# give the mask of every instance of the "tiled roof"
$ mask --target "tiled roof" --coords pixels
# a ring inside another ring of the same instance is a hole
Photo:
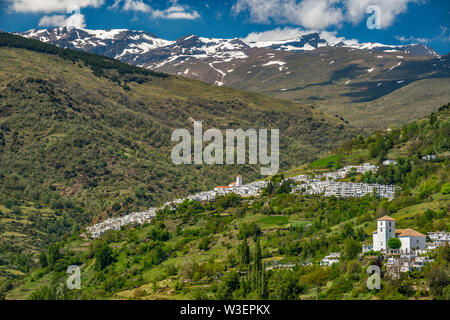
[[[383,216],[383,217],[378,219],[378,221],[394,221],[396,220],[388,216]]]
[[[416,236],[417,237],[424,237],[426,236],[412,229],[396,229],[396,232],[395,232],[398,237]]]

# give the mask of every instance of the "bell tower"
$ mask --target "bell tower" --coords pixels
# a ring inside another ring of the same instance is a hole
[[[379,251],[385,251],[389,250],[388,244],[387,244],[390,238],[395,237],[395,219],[388,216],[385,216],[377,220],[377,224],[376,241],[374,241],[374,250]]]

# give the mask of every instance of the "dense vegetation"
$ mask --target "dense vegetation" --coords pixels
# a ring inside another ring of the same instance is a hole
[[[111,59],[79,51],[64,49],[8,34],[0,33],[0,174],[0,280],[10,277],[20,277],[34,266],[42,248],[73,234],[92,222],[145,209],[175,198],[231,182],[237,173],[243,174],[247,182],[259,178],[259,167],[254,165],[225,166],[175,166],[170,159],[170,151],[174,144],[170,138],[174,129],[185,128],[193,132],[192,120],[203,120],[204,130],[213,127],[222,130],[233,128],[280,128],[280,140],[281,168],[287,168],[313,160],[322,152],[355,135],[355,131],[340,120],[307,107],[257,94],[213,86],[196,81],[160,74],[127,65]]]
[[[174,210],[163,209],[151,224],[110,232],[100,239],[94,241],[86,239],[83,230],[73,232],[63,241],[49,247],[40,260],[32,265],[28,276],[14,283],[8,283],[3,290],[7,298],[60,299],[116,298],[260,299],[450,299],[449,273],[450,247],[442,247],[429,255],[436,260],[421,271],[402,273],[400,279],[392,279],[386,275],[384,263],[375,252],[361,255],[361,243],[371,240],[371,233],[376,227],[376,219],[387,214],[395,218],[397,228],[413,228],[420,232],[449,230],[449,193],[448,134],[450,126],[449,105],[425,119],[414,122],[401,129],[373,135],[367,138],[357,138],[342,146],[339,153],[297,170],[304,173],[313,174],[351,163],[380,162],[386,158],[397,159],[397,165],[384,166],[380,163],[380,172],[376,177],[353,174],[353,181],[376,180],[381,178],[402,187],[401,193],[394,200],[380,199],[370,194],[360,198],[329,198],[290,193],[290,187],[282,182],[283,175],[274,176],[260,198],[241,198],[232,194],[210,203],[186,201]],[[82,289],[69,291],[65,287],[66,267],[73,264],[79,265],[82,271]],[[369,290],[366,285],[367,276],[366,269],[371,264],[379,265],[383,273],[381,290]],[[341,252],[340,262],[330,267],[320,267],[317,262],[330,252]],[[419,156],[431,152],[439,157],[432,161],[423,161]],[[293,268],[276,268],[293,263]]]

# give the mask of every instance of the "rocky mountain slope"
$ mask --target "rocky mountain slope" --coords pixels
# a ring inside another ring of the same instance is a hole
[[[297,38],[273,41],[257,41],[236,39],[223,39],[207,38],[191,35],[180,38],[174,41],[164,40],[149,32],[123,29],[101,30],[94,30],[61,27],[52,29],[30,30],[20,34],[23,36],[54,44],[61,47],[79,49],[115,58],[131,64],[172,73],[178,73],[205,81],[222,85],[226,75],[235,71],[230,68],[240,64],[262,50],[251,50],[256,48],[265,49],[269,52],[280,51],[296,53],[307,52],[323,47],[330,47],[346,48],[357,50],[370,50],[378,52],[406,54],[412,56],[424,56],[439,57],[438,53],[426,46],[419,44],[396,46],[377,43],[360,43],[355,40],[348,40],[336,37],[326,32],[306,34]],[[206,75],[200,73],[203,66],[207,66],[207,73],[214,73],[209,78],[205,78]]]
[[[24,31],[23,36],[54,44],[63,47],[79,49],[115,58],[127,63],[158,71],[199,80],[220,86],[224,85],[246,90],[260,92],[285,99],[315,106],[345,119],[359,127],[369,129],[385,129],[389,126],[415,120],[434,110],[434,106],[446,103],[450,97],[448,83],[450,76],[450,67],[447,56],[441,56],[430,48],[420,44],[394,46],[377,43],[360,43],[355,40],[347,40],[326,32],[306,34],[297,38],[272,41],[256,41],[245,39],[211,39],[190,35],[171,41],[159,38],[152,33],[122,29],[108,30],[94,30],[67,28]],[[417,87],[427,94],[416,95]],[[385,111],[390,108],[390,117],[384,117]]]

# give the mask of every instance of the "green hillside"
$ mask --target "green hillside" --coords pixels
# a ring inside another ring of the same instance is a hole
[[[170,153],[174,144],[170,140],[173,129],[182,128],[193,130],[192,120],[203,120],[204,130],[214,127],[222,130],[234,128],[280,128],[281,169],[287,169],[312,160],[358,132],[343,121],[312,108],[258,94],[209,85],[201,82],[140,69],[109,58],[74,50],[68,50],[5,33],[0,33],[0,167],[0,261],[2,278],[28,272],[42,248],[66,235],[98,220],[148,208],[172,199],[232,181],[238,172],[250,180],[260,178],[258,167],[249,165],[231,166],[176,166],[171,162]]]
[[[317,161],[290,171],[284,174],[317,173],[338,168],[346,164],[376,163],[381,166],[377,174],[353,175],[354,181],[391,183],[401,187],[402,191],[394,200],[380,199],[370,194],[360,198],[341,198],[292,194],[287,184],[280,184],[282,174],[271,178],[273,188],[267,188],[259,198],[244,199],[232,194],[211,203],[185,202],[173,211],[167,209],[158,213],[158,217],[150,224],[109,232],[99,240],[88,240],[82,230],[73,232],[64,240],[47,248],[38,261],[30,262],[30,272],[25,276],[16,276],[16,281],[6,283],[2,291],[7,299],[124,299],[450,299],[448,274],[450,247],[443,247],[430,254],[434,261],[420,272],[415,271],[402,274],[400,279],[393,279],[383,276],[381,290],[369,290],[366,285],[368,264],[377,263],[385,273],[385,262],[370,254],[358,259],[362,243],[370,240],[378,218],[388,214],[396,219],[398,228],[412,228],[423,233],[434,231],[449,230],[450,187],[449,181],[450,104],[441,107],[438,112],[397,129],[367,137],[359,136],[342,145],[337,152]],[[67,290],[65,286],[67,265],[80,265],[82,277],[81,290]],[[341,252],[341,261],[331,267],[320,267],[316,263],[330,252]],[[297,264],[293,269],[265,269],[276,264]],[[437,160],[423,162],[421,155],[437,154]],[[397,159],[397,165],[385,166],[380,163],[385,159]]]

